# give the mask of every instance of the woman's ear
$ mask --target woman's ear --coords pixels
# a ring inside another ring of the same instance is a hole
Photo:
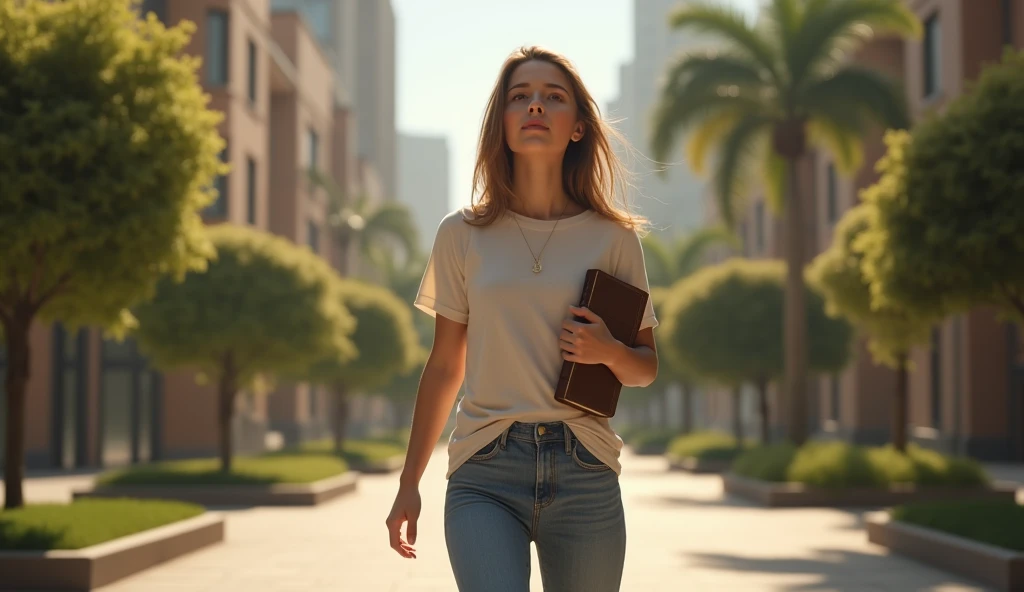
[[[577,142],[582,139],[585,133],[585,127],[583,122],[577,122],[575,130],[571,137],[573,142]]]

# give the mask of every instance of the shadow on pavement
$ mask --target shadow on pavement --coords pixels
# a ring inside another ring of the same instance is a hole
[[[965,586],[969,589],[988,592],[988,588],[902,557],[887,555],[875,555],[847,550],[819,549],[810,557],[753,558],[713,553],[683,553],[687,558],[696,562],[703,568],[751,573],[809,575],[819,577],[816,581],[791,585],[774,589],[793,591],[854,590],[876,587],[880,590],[931,590],[950,585]]]

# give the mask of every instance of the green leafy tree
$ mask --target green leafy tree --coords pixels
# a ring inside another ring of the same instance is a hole
[[[863,274],[863,254],[854,247],[858,239],[876,223],[877,213],[875,207],[869,203],[863,203],[848,211],[836,226],[833,244],[816,258],[808,270],[809,281],[826,297],[826,311],[829,315],[846,318],[868,338],[868,347],[875,361],[893,368],[897,378],[891,416],[891,441],[895,449],[905,453],[907,442],[909,353],[914,346],[927,342],[932,324],[927,317],[922,317],[909,309],[896,308],[891,305],[880,307],[872,306],[869,280]],[[882,191],[887,184],[870,187],[866,193]]]
[[[656,315],[661,319],[669,287],[678,281],[690,275],[703,265],[703,258],[709,249],[721,244],[737,247],[739,242],[735,234],[721,227],[710,227],[701,229],[693,233],[677,237],[674,242],[667,242],[655,234],[646,234],[641,240],[645,256],[652,301]],[[672,363],[671,359],[663,359],[655,382],[644,389],[628,389],[629,397],[636,398],[641,393],[655,396],[662,393],[672,384],[679,384],[682,390],[682,433],[690,433],[693,427],[693,393],[695,378],[686,373],[684,369]],[[661,333],[657,331],[655,339],[657,347],[661,348]]]
[[[423,356],[410,307],[389,289],[350,279],[341,281],[340,291],[343,305],[356,318],[356,327],[350,338],[359,352],[355,358],[346,359],[331,355],[315,363],[304,375],[309,381],[323,384],[333,389],[336,398],[333,429],[336,453],[342,451],[345,438],[345,429],[348,419],[348,396],[350,392],[378,388],[386,384],[396,376],[411,371]]]
[[[202,269],[213,250],[202,233],[201,210],[216,198],[210,183],[222,169],[218,156],[223,144],[216,130],[222,116],[211,110],[196,77],[197,60],[180,54],[195,27],[186,21],[169,30],[153,19],[143,22],[124,0],[49,2],[41,0],[0,0],[0,179],[0,317],[8,359],[6,382],[7,403],[4,478],[7,509],[23,505],[25,402],[31,355],[28,336],[34,321],[59,321],[73,328],[91,323],[120,336],[135,322],[126,309],[151,294],[160,276],[181,277],[190,270]]]
[[[769,383],[780,378],[784,371],[782,342],[785,265],[778,261],[755,261],[735,258],[720,264],[702,269],[674,287],[666,307],[666,321],[664,331],[668,345],[667,352],[679,366],[696,375],[721,384],[735,386],[747,382],[753,383],[759,391],[762,439],[767,441],[769,432],[767,389]],[[849,362],[853,329],[845,320],[832,318],[825,313],[824,300],[812,289],[804,310],[810,338],[810,367],[817,371],[837,371]],[[742,441],[742,434],[737,434],[738,441]]]
[[[230,472],[232,459],[231,423],[238,391],[252,385],[259,374],[285,375],[297,373],[325,356],[347,361],[357,354],[349,336],[355,328],[355,320],[344,307],[339,292],[339,279],[323,260],[286,239],[246,227],[220,224],[207,230],[218,254],[205,272],[188,274],[182,282],[162,280],[154,298],[137,306],[136,313],[140,322],[137,332],[140,347],[158,367],[168,369],[185,367],[197,369],[217,385],[219,440],[221,471]]]
[[[731,228],[737,203],[752,187],[751,182],[761,177],[772,212],[784,211],[785,228],[804,228],[804,193],[797,180],[798,166],[812,144],[830,152],[844,174],[858,170],[862,159],[862,138],[872,121],[891,127],[905,127],[910,122],[901,88],[877,71],[850,64],[847,56],[871,35],[890,32],[918,36],[921,26],[915,14],[899,0],[771,0],[763,11],[758,27],[749,25],[740,10],[702,1],[688,2],[670,17],[675,29],[698,30],[715,34],[726,42],[721,51],[689,53],[670,66],[653,119],[652,147],[655,159],[664,161],[681,134],[691,132],[687,148],[688,161],[696,172],[702,172],[709,153],[718,152],[713,181],[723,219]],[[787,263],[785,319],[785,397],[788,439],[799,445],[807,438],[806,374],[808,361],[807,330],[804,312],[807,295],[804,282],[805,236],[803,232],[786,232],[785,259]]]
[[[863,198],[878,209],[878,223],[859,240],[865,256],[865,274],[871,279],[873,303],[877,306],[892,305],[912,309],[938,320],[980,305],[989,305],[1024,323],[1024,167],[1024,52],[1008,52],[1001,63],[986,68],[970,91],[952,102],[944,115],[929,118],[914,129],[913,134],[892,132],[885,138],[890,151],[878,165],[883,177]]]

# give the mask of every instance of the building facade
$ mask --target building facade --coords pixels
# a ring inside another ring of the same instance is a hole
[[[443,137],[420,136],[402,133],[399,137],[398,164],[398,200],[409,209],[417,229],[420,249],[427,254],[430,250],[437,227],[441,220],[450,210],[448,201],[449,187],[450,154],[447,139]]]

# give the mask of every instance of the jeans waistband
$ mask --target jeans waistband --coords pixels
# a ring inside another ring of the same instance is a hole
[[[504,447],[507,438],[511,437],[515,439],[539,443],[550,442],[564,442],[566,452],[570,451],[571,443],[574,436],[570,428],[564,423],[560,421],[553,422],[538,422],[534,423],[514,422],[502,435],[500,444]]]

